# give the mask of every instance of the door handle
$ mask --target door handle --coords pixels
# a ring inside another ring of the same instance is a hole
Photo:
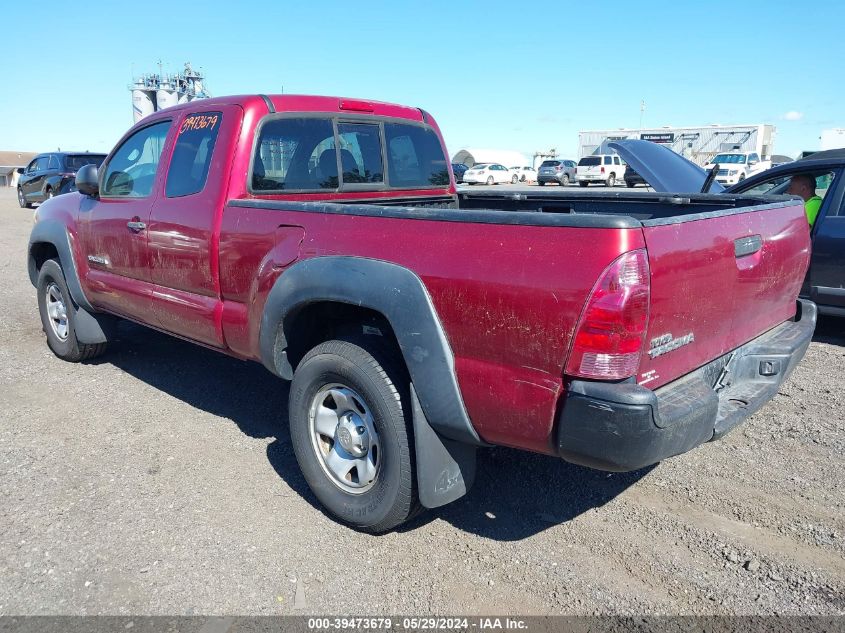
[[[126,224],[128,228],[133,231],[138,232],[146,229],[146,223],[139,221],[130,221]]]
[[[761,250],[763,244],[761,235],[753,235],[734,240],[734,247],[736,259],[749,255],[753,254]]]

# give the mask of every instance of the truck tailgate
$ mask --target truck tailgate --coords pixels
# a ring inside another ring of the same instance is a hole
[[[646,221],[642,222],[651,274],[651,307],[646,338],[637,379],[639,384],[655,389],[720,357],[794,316],[797,296],[809,264],[810,236],[802,202],[796,201]]]

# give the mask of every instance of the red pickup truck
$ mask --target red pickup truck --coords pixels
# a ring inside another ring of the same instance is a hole
[[[117,318],[129,319],[233,356],[258,361],[291,384],[288,415],[292,445],[307,483],[332,515],[358,529],[379,532],[396,527],[422,507],[437,507],[462,496],[473,482],[477,446],[504,445],[553,455],[594,468],[621,471],[641,468],[721,436],[771,399],[807,349],[816,322],[815,304],[796,300],[809,260],[810,240],[802,204],[794,198],[772,196],[578,192],[565,189],[535,194],[457,193],[441,135],[433,118],[421,109],[343,98],[256,95],[203,100],[156,112],[131,128],[99,168],[87,165],[77,175],[78,192],[49,200],[38,209],[28,251],[28,265],[49,347],[62,359],[79,362],[103,353]]]

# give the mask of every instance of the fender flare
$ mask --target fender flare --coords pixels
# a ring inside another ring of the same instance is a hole
[[[288,337],[296,336],[295,332],[286,331],[285,323],[300,310],[310,304],[324,301],[345,303],[377,311],[387,319],[394,331],[423,413],[433,428],[448,439],[478,446],[486,445],[479,437],[472,425],[462,399],[454,367],[454,357],[431,299],[421,279],[407,268],[385,261],[349,256],[324,256],[300,261],[281,274],[268,295],[262,316],[259,337],[260,356],[264,365],[272,372],[287,380],[293,378],[293,369],[287,357]]]
[[[37,287],[39,273],[33,253],[33,245],[39,243],[49,243],[56,249],[68,289],[77,308],[75,316],[74,329],[78,342],[86,344],[94,344],[108,342],[116,320],[109,315],[98,314],[88,301],[82,288],[72,251],[69,235],[66,226],[55,220],[42,220],[35,224],[31,232],[27,252],[27,269],[32,286]]]

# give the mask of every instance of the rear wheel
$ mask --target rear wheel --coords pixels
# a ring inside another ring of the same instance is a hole
[[[627,181],[626,179],[626,186],[629,188],[633,188],[635,185],[636,184],[631,181]]]
[[[514,174],[511,179],[511,183],[513,184],[517,184],[519,180],[519,179],[518,175]]]
[[[606,181],[606,186],[610,187],[614,187],[615,185],[615,174],[611,173],[608,177]]]
[[[56,356],[70,362],[77,362],[93,358],[105,352],[107,343],[91,344],[83,344],[77,340],[75,332],[75,321],[78,310],[69,293],[61,266],[56,260],[50,259],[41,266],[37,282],[38,304],[43,328],[47,338],[48,345]]]
[[[420,508],[417,495],[413,454],[408,375],[396,352],[357,337],[325,341],[310,351],[297,367],[290,389],[289,416],[291,439],[298,463],[310,488],[329,513],[339,520],[361,530],[376,533],[392,529],[412,517]]]
[[[539,181],[536,183],[540,186],[544,186],[546,184],[545,181]]]
[[[23,192],[21,187],[18,187],[17,190],[18,201],[21,208],[31,208],[31,205],[27,201],[24,193]]]
[[[570,184],[570,178],[568,174],[564,174],[562,177],[560,182],[561,186],[566,186]]]
[[[582,187],[587,187],[589,183],[587,182],[589,181],[579,181],[579,185]]]

